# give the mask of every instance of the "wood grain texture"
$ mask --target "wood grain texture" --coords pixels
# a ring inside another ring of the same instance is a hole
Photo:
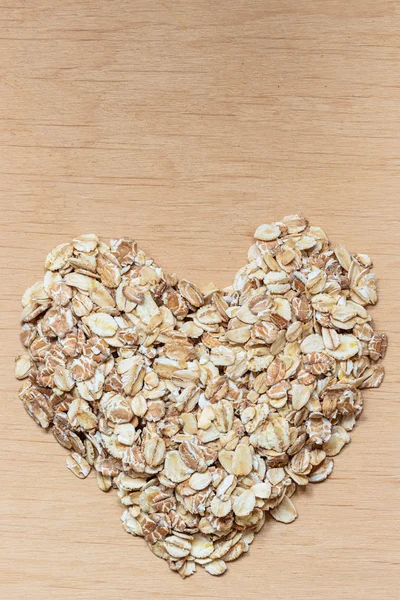
[[[0,271],[1,506],[0,597],[14,600],[115,599],[275,599],[396,600],[399,596],[399,361],[399,330],[400,52],[400,11],[398,2],[363,0],[162,0],[95,0],[3,0],[0,7],[0,216],[1,238]],[[20,298],[25,288],[42,276],[44,256],[53,246],[77,234],[92,231],[102,236],[131,236],[165,268],[200,283],[228,284],[237,268],[243,264],[255,226],[300,211],[350,249],[371,254],[379,280],[380,302],[372,311],[378,327],[390,334],[386,381],[380,389],[366,394],[366,407],[351,444],[338,459],[331,479],[320,486],[312,486],[297,498],[300,518],[289,527],[269,521],[247,554],[220,580],[201,573],[184,582],[148,551],[143,541],[127,535],[119,525],[120,510],[115,494],[100,494],[92,477],[81,483],[65,467],[65,451],[29,419],[19,402],[13,374],[14,356],[21,351],[18,338]]]

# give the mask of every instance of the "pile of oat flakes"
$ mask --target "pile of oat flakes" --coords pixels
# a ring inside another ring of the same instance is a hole
[[[16,377],[24,380],[19,395],[28,413],[42,427],[51,429],[57,441],[70,451],[66,465],[77,477],[85,478],[94,468],[100,490],[115,488],[124,508],[122,522],[127,532],[144,537],[150,549],[183,577],[191,576],[199,565],[212,575],[224,574],[228,563],[247,551],[256,533],[262,528],[267,513],[287,524],[298,516],[291,498],[297,487],[325,480],[333,470],[334,458],[350,440],[350,434],[363,407],[362,390],[379,386],[385,373],[378,361],[385,355],[387,336],[374,331],[366,307],[377,302],[376,284],[368,255],[351,255],[342,245],[332,248],[323,230],[309,225],[305,217],[294,215],[273,224],[260,226],[248,254],[248,262],[236,275],[232,286],[221,291],[211,284],[205,291],[175,275],[168,275],[127,238],[100,241],[96,235],[84,235],[56,247],[45,259],[46,276],[24,293],[21,339],[27,353],[16,358]]]

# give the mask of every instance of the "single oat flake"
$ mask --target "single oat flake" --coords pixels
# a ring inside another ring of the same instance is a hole
[[[365,254],[352,254],[341,245],[332,247],[325,233],[298,214],[258,227],[245,265],[237,272],[232,285],[220,291],[213,284],[202,290],[188,280],[165,274],[130,238],[102,241],[94,234],[82,235],[53,249],[45,260],[45,278],[31,286],[22,297],[21,340],[25,352],[16,358],[15,375],[23,382],[19,394],[27,413],[42,427],[51,429],[57,442],[67,449],[66,466],[79,478],[87,478],[93,469],[100,491],[115,489],[123,507],[122,523],[127,532],[144,538],[151,551],[185,579],[200,567],[213,576],[223,575],[229,563],[246,552],[269,512],[274,520],[288,524],[298,517],[292,497],[297,487],[324,481],[333,471],[334,458],[350,441],[350,434],[363,409],[363,390],[380,386],[385,374],[380,362],[387,349],[387,335],[375,331],[368,308],[378,301],[371,259]]]

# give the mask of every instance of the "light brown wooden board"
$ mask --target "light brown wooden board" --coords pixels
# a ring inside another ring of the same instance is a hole
[[[4,0],[0,9],[0,220],[1,224],[0,281],[1,496],[0,597],[9,599],[58,600],[229,598],[235,600],[285,599],[392,600],[399,597],[399,386],[400,358],[399,353],[400,15],[398,2],[363,0],[186,1],[112,0]],[[96,232],[102,236],[130,236],[167,269],[200,283],[229,284],[236,269],[244,263],[252,233],[258,225],[300,210],[351,250],[368,252],[374,259],[381,299],[373,314],[378,326],[390,335],[386,380],[380,389],[366,394],[366,408],[348,449],[337,459],[331,480],[296,497],[300,518],[290,526],[269,521],[246,555],[219,580],[202,572],[184,582],[148,551],[143,541],[126,535],[119,522],[121,511],[115,494],[102,495],[92,477],[80,482],[65,467],[65,451],[31,421],[19,402],[13,374],[14,356],[21,351],[18,338],[20,298],[25,288],[42,276],[44,256],[54,245],[82,232]]]

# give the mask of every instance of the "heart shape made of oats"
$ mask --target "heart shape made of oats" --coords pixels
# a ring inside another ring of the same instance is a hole
[[[333,470],[333,459],[347,443],[363,407],[362,390],[379,386],[385,373],[378,361],[385,355],[387,336],[374,331],[367,308],[378,301],[371,260],[365,254],[351,254],[342,246],[332,247],[320,227],[310,226],[303,216],[295,215],[257,229],[246,265],[237,272],[231,287],[220,290],[212,284],[203,290],[176,275],[167,275],[128,238],[113,239],[108,243],[89,233],[57,246],[46,258],[44,278],[29,288],[23,296],[21,341],[27,352],[16,359],[16,377],[24,380],[19,395],[28,413],[42,428],[51,428],[56,440],[69,451],[67,466],[77,476],[84,479],[94,468],[100,490],[116,489],[124,509],[122,523],[128,533],[144,537],[151,550],[184,578],[194,573],[198,565],[214,576],[224,573],[228,563],[248,551],[255,534],[261,530],[268,512],[277,520],[288,524],[298,516],[291,498],[297,487],[325,480]]]

